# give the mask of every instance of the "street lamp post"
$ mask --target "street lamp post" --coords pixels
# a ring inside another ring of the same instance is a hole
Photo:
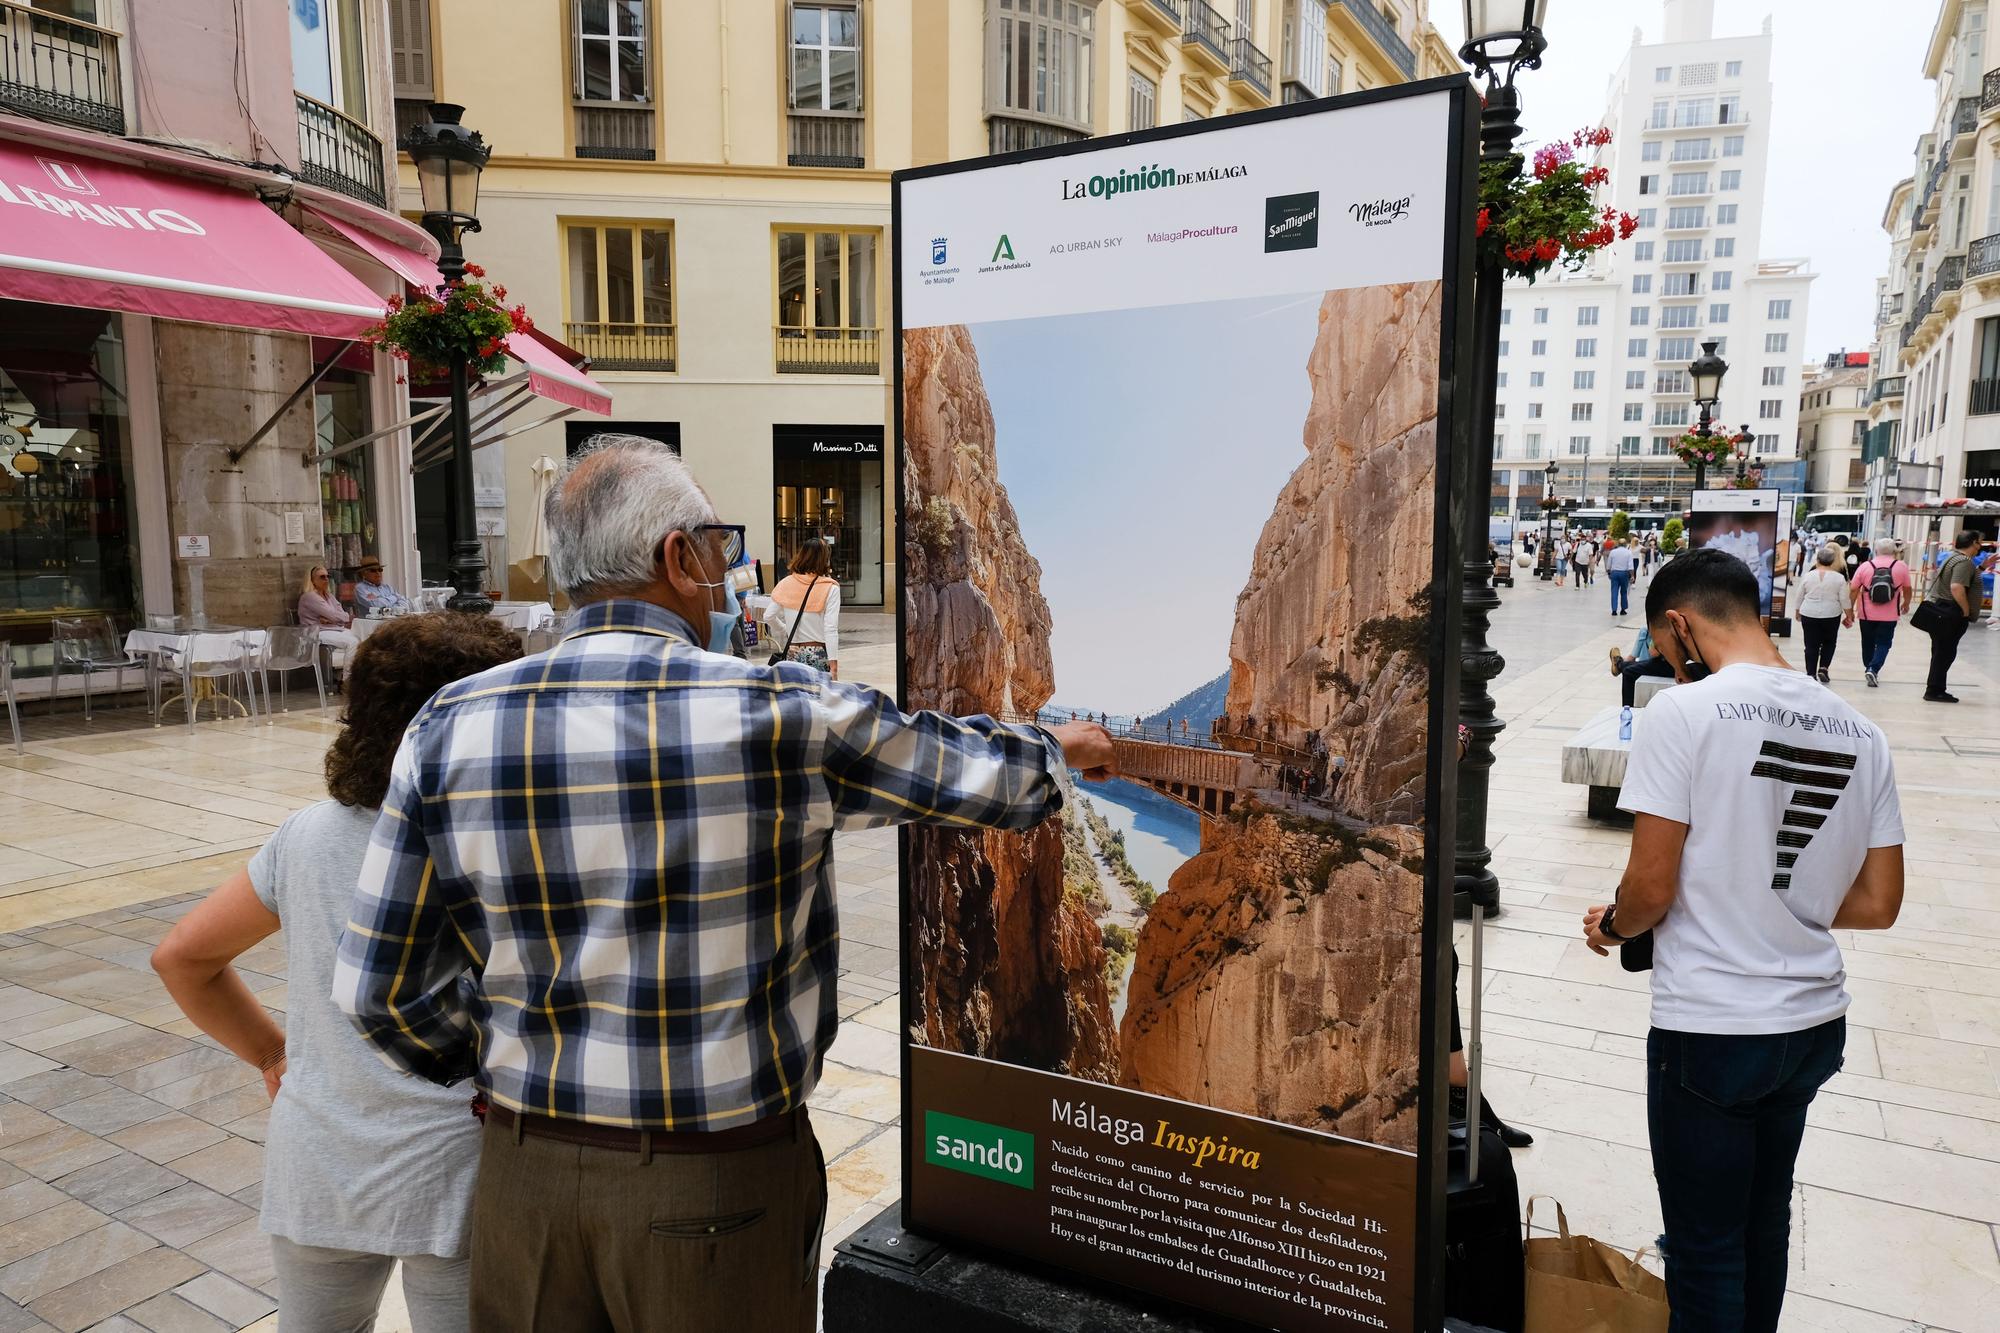
[[[1718,342],[1712,340],[1702,343],[1702,355],[1690,364],[1689,372],[1693,382],[1694,400],[1700,409],[1696,433],[1704,437],[1709,436],[1713,418],[1712,414],[1719,402],[1721,384],[1728,370],[1728,364],[1716,354]],[[1695,492],[1705,489],[1706,460],[1698,457],[1695,463]]]
[[[476,213],[480,174],[491,152],[479,134],[461,125],[462,105],[433,104],[429,122],[411,131],[404,144],[417,168],[423,207],[422,225],[440,244],[439,269],[447,287],[463,280],[466,262],[462,246],[463,234],[481,229]],[[452,459],[451,509],[453,541],[450,575],[455,591],[447,605],[453,610],[485,615],[493,606],[485,591],[485,564],[477,530],[469,407],[469,366],[465,352],[455,351],[448,364],[451,403]]]
[[[1457,771],[1455,889],[1462,910],[1499,914],[1499,887],[1486,837],[1489,784],[1494,740],[1503,729],[1487,684],[1504,670],[1504,659],[1487,641],[1491,612],[1499,605],[1487,552],[1492,482],[1491,441],[1494,435],[1503,275],[1497,256],[1482,246],[1474,270],[1474,325],[1479,346],[1474,380],[1477,426],[1470,451],[1465,510],[1461,658],[1460,720],[1471,738]],[[1520,70],[1537,68],[1547,44],[1541,27],[1547,0],[1464,0],[1466,41],[1459,54],[1487,84],[1481,119],[1481,162],[1520,175],[1524,163],[1513,147],[1520,134],[1521,100],[1513,83]]]
[[[1552,457],[1543,470],[1546,478],[1543,508],[1545,517],[1542,547],[1543,557],[1540,561],[1540,577],[1546,580],[1553,577],[1554,567],[1552,548],[1552,527],[1554,508],[1556,478],[1560,469],[1559,465]]]

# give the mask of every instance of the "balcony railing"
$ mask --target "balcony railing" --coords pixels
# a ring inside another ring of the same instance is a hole
[[[1155,21],[1170,31],[1178,31],[1181,23],[1181,0],[1139,0],[1139,4],[1134,7],[1146,10]]]
[[[1269,56],[1246,37],[1238,37],[1233,40],[1230,78],[1234,82],[1244,83],[1268,99],[1272,89],[1272,62]]]
[[[326,104],[295,91],[301,159],[299,178],[307,183],[339,192],[382,209],[386,207],[384,154],[381,141],[361,123]]]
[[[989,153],[996,154],[1047,147],[1078,141],[1092,136],[1088,128],[1064,126],[992,112],[988,117]]]
[[[579,159],[655,161],[654,133],[655,117],[651,104],[579,103],[573,107],[575,154]]]
[[[0,105],[38,117],[121,136],[125,130],[119,62],[119,33],[7,0],[0,0]]]
[[[432,104],[431,98],[399,98],[394,99],[396,146],[400,151],[411,131],[430,121],[429,109]]]
[[[1370,36],[1407,79],[1414,79],[1416,70],[1415,54],[1370,0],[1334,0],[1335,7],[1346,11]]]
[[[1979,238],[1971,242],[1968,250],[1965,274],[1968,278],[2000,272],[2000,233]]]
[[[864,139],[866,120],[858,114],[820,114],[795,111],[790,114],[788,164],[792,166],[859,169],[865,166]]]
[[[882,332],[879,328],[804,328],[783,325],[774,327],[775,369],[780,374],[876,375],[880,373]]]
[[[1182,25],[1184,45],[1206,51],[1218,65],[1226,66],[1231,62],[1230,25],[1220,12],[1204,0],[1183,0]]]
[[[2000,69],[1986,71],[1983,77],[1980,104],[1982,110],[1991,110],[2000,106]]]
[[[591,359],[593,371],[674,371],[677,366],[677,333],[674,324],[599,322],[566,322],[564,342]]]
[[[1981,100],[1981,96],[1968,96],[1957,99],[1952,126],[1955,135],[1970,133],[1976,129]]]
[[[1906,377],[1901,375],[1878,379],[1873,386],[1872,401],[1877,402],[1905,397]]]
[[[2000,378],[1974,379],[1971,383],[1968,412],[1972,415],[1988,415],[2000,413]]]
[[[1967,261],[1965,255],[1955,254],[1944,257],[1939,264],[1936,277],[1936,286],[1939,294],[1959,290],[1963,285]]]

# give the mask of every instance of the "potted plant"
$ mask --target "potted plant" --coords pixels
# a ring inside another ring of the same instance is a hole
[[[478,264],[465,265],[466,279],[450,283],[435,292],[419,291],[406,299],[391,295],[385,319],[364,334],[364,340],[417,367],[422,375],[445,374],[455,353],[464,356],[471,370],[480,375],[497,374],[505,368],[505,340],[510,333],[532,331],[533,325],[523,305],[505,306],[506,287],[484,283],[485,271]]]

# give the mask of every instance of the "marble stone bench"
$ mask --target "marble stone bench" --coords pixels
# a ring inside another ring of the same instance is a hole
[[[1630,751],[1630,742],[1619,738],[1620,705],[1614,703],[1599,711],[1564,744],[1561,757],[1561,780],[1566,783],[1584,785],[1588,788],[1587,814],[1595,820],[1622,820],[1626,818],[1616,807]],[[1635,738],[1644,724],[1645,710],[1636,707],[1633,714],[1633,733]],[[1640,688],[1653,682],[1641,679]]]
[[[1649,677],[1640,677],[1635,686],[1634,697],[1634,709],[1643,709],[1660,691],[1673,687],[1677,682],[1670,677]]]

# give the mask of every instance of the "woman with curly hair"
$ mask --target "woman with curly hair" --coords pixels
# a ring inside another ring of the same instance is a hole
[[[391,620],[355,650],[347,709],[324,764],[330,799],[291,815],[252,860],[177,924],[152,955],[152,964],[187,1017],[260,1072],[273,1102],[266,1146],[262,1214],[279,1282],[280,1319],[288,1333],[370,1328],[392,1267],[399,1259],[414,1333],[460,1333],[468,1325],[469,1217],[481,1136],[466,1095],[392,1072],[361,1039],[329,998],[338,945],[401,735],[420,708],[441,686],[521,656],[516,635],[489,618],[442,613]],[[281,1030],[231,965],[237,957],[283,928],[289,971],[287,1024]]]

